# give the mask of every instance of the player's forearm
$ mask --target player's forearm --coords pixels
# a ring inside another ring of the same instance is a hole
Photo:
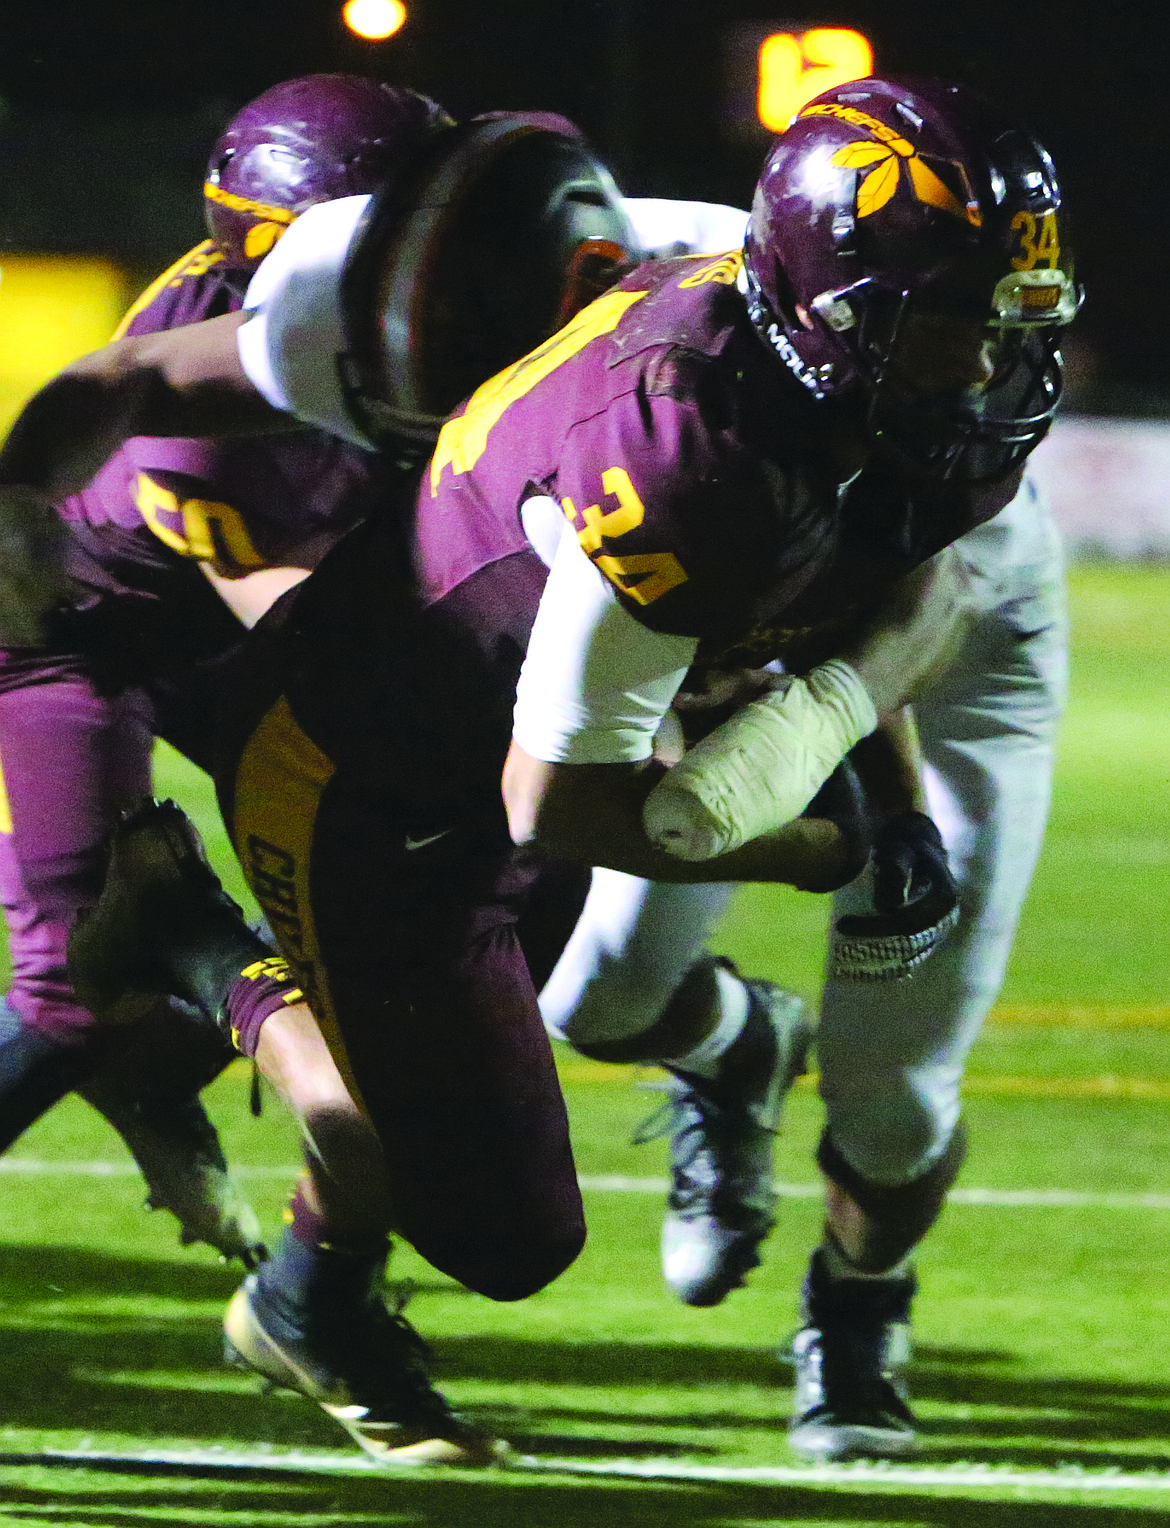
[[[237,355],[235,337],[241,315],[234,314],[183,329],[120,340],[73,363],[34,396],[17,419],[0,453],[0,483],[26,485],[56,500],[80,490],[128,438],[137,435],[173,435],[192,436],[247,433],[291,427],[296,423],[264,402],[244,374]]]
[[[648,880],[678,883],[757,881],[790,884],[813,890],[831,890],[848,877],[850,850],[838,826],[826,819],[800,818],[729,853],[694,863],[657,850],[645,834],[641,816],[645,799],[664,772],[659,765],[553,765],[534,759],[513,743],[504,775],[504,797],[514,840],[581,863],[613,869]]]
[[[964,568],[953,548],[949,547],[899,581],[856,640],[841,656],[858,673],[880,718],[890,716],[915,697],[952,658],[962,640],[969,619],[970,597]]]
[[[922,759],[916,726],[911,708],[905,707],[886,718],[875,732],[859,742],[850,753],[849,758],[865,791],[867,802],[874,816],[884,821],[908,812],[927,812],[922,776]]]
[[[84,487],[127,437],[136,432],[134,425],[142,409],[142,395],[150,383],[150,378],[115,379],[89,373],[79,367],[67,370],[35,394],[16,421],[0,453],[0,483],[32,487],[52,499],[60,499]]]

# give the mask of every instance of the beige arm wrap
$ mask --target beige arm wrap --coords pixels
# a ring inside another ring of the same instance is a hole
[[[831,660],[785,688],[748,705],[702,740],[663,778],[646,799],[642,816],[647,836],[657,848],[687,861],[699,861],[727,853],[799,816],[846,753],[877,726],[878,717],[871,699],[856,671],[843,660]]]

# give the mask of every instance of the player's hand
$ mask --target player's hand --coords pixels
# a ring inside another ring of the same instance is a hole
[[[841,979],[873,982],[905,979],[928,959],[959,918],[957,891],[938,830],[931,818],[917,811],[894,818],[877,833],[872,856],[874,914],[842,916],[834,927],[831,940],[830,975]]]
[[[70,599],[71,587],[64,565],[69,535],[52,504],[43,495],[22,486],[0,485],[0,647],[41,647],[47,642],[51,615]]]

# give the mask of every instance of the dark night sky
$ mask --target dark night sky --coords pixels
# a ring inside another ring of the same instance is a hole
[[[760,19],[857,26],[875,39],[880,71],[951,74],[999,98],[1045,139],[1063,176],[1088,298],[1075,346],[1086,406],[1170,413],[1170,313],[1159,293],[1169,226],[1163,157],[1170,5],[1114,2],[1092,19],[1071,7],[987,0],[982,5],[860,0],[799,10],[735,0],[594,0],[539,4],[529,0],[407,0],[411,19],[399,37],[375,47],[350,39],[339,20],[340,0],[40,0],[6,0],[0,20],[0,96],[8,108],[0,127],[0,244],[23,248],[105,249],[146,268],[177,255],[199,232],[198,189],[205,152],[223,122],[243,101],[281,78],[325,68],[366,71],[431,92],[458,114],[503,106],[556,108],[579,121],[615,165],[626,191],[742,202],[749,194],[765,143],[738,144],[722,129],[721,33],[736,20]]]

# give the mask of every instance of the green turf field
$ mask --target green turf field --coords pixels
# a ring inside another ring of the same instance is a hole
[[[961,1191],[921,1255],[914,1395],[926,1425],[924,1452],[909,1470],[807,1470],[786,1448],[787,1372],[774,1353],[795,1327],[797,1283],[819,1226],[810,1154],[820,1125],[814,1093],[798,1090],[776,1160],[784,1192],[781,1221],[750,1287],[708,1313],[678,1308],[660,1287],[656,1257],[663,1147],[628,1145],[631,1129],[658,1101],[636,1073],[565,1058],[564,1067],[592,1228],[582,1260],[553,1288],[521,1306],[498,1306],[462,1292],[404,1253],[393,1271],[416,1282],[410,1316],[434,1343],[440,1383],[465,1410],[498,1428],[535,1462],[508,1474],[362,1474],[343,1434],[305,1401],[260,1394],[255,1382],[218,1364],[218,1317],[237,1277],[203,1249],[180,1253],[165,1217],[141,1212],[139,1184],[109,1129],[73,1100],[32,1129],[0,1169],[4,1246],[0,1261],[0,1524],[425,1525],[429,1528],[532,1528],[802,1525],[1097,1525],[1161,1521],[1170,1504],[1170,976],[1164,914],[1170,859],[1170,569],[1076,569],[1073,577],[1077,662],[1052,827],[998,1015],[974,1054],[966,1100],[974,1144]],[[824,907],[814,899],[756,888],[743,894],[727,919],[724,947],[750,970],[814,991]],[[291,1132],[272,1104],[258,1124],[247,1114],[247,1072],[238,1064],[214,1088],[210,1104],[266,1224],[275,1235],[296,1154]],[[201,1453],[185,1462],[33,1462],[43,1449],[115,1455]],[[191,782],[167,765],[164,786],[190,802]],[[322,1466],[316,1476],[290,1467],[289,1454]]]

